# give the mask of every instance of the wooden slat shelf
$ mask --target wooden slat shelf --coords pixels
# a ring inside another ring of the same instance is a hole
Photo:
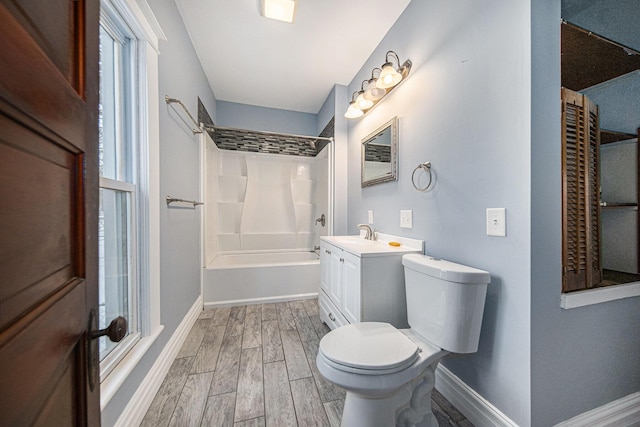
[[[618,209],[622,210],[626,209],[631,210],[637,210],[639,206],[635,203],[615,203],[603,202],[607,204],[605,205],[601,205],[601,209],[606,210],[611,210]]]
[[[633,142],[637,142],[637,135],[629,133],[607,130],[601,129],[600,132],[600,144],[608,144],[616,142],[625,141],[629,141],[633,140]]]

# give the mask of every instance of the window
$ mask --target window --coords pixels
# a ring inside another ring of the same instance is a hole
[[[100,23],[100,104],[99,119],[100,199],[99,238],[100,326],[104,327],[115,317],[122,315],[128,320],[128,334],[118,345],[105,340],[100,343],[101,396],[101,408],[105,407],[163,330],[160,320],[160,285],[159,246],[160,202],[159,179],[159,108],[158,65],[159,41],[166,39],[146,0],[101,0]]]
[[[107,376],[127,352],[140,338],[138,318],[138,299],[139,289],[137,241],[139,219],[137,215],[138,195],[138,169],[136,159],[139,153],[139,142],[134,131],[136,120],[135,96],[137,84],[135,76],[136,55],[135,42],[125,25],[115,17],[102,16],[100,28],[100,81],[99,136],[100,203],[99,212],[99,327],[104,329],[115,317],[122,316],[127,319],[128,329],[126,337],[119,343],[111,342],[106,336],[100,338],[101,377]]]

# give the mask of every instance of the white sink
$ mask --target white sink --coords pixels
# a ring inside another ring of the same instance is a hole
[[[360,236],[332,236],[335,241],[338,242],[350,244],[361,245],[367,245],[378,244],[378,242],[373,240],[368,240]]]
[[[419,240],[403,238],[397,236],[393,236],[380,233],[377,232],[378,240],[368,240],[356,235],[334,236],[322,236],[321,239],[326,241],[347,251],[359,256],[372,256],[393,253],[407,253],[419,251],[422,252],[423,248],[423,241]],[[400,242],[400,246],[394,246],[388,245],[390,241]]]

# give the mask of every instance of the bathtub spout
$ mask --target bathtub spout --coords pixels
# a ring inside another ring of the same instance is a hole
[[[316,219],[315,224],[317,225],[318,221],[324,228],[325,224],[325,215],[323,214],[322,213],[321,217]]]

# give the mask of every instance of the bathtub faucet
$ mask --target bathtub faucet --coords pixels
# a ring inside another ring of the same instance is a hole
[[[325,215],[323,214],[322,213],[321,217],[316,219],[315,223],[316,225],[319,221],[324,228],[325,224]]]

